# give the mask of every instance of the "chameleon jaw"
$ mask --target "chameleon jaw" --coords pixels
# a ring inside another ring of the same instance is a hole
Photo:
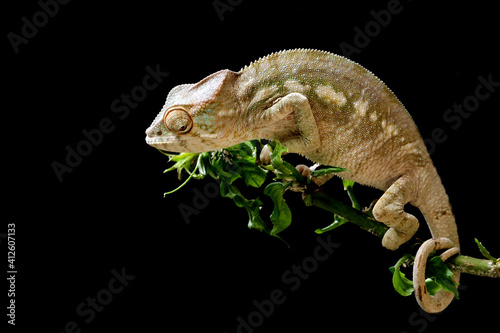
[[[198,137],[194,140],[192,136],[187,136],[182,138],[178,136],[168,135],[164,136],[146,136],[146,143],[153,147],[164,151],[181,153],[197,153],[211,150],[215,150],[220,148],[216,143],[216,142],[212,136],[202,137]]]
[[[183,140],[174,140],[177,138],[161,137],[146,137],[146,143],[151,146],[158,149],[166,151],[175,152],[186,152],[189,150],[186,146],[186,142]]]

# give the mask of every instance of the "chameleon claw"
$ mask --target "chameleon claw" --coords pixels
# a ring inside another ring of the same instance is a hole
[[[296,166],[297,171],[305,178],[311,178],[311,168],[303,164],[300,164]]]

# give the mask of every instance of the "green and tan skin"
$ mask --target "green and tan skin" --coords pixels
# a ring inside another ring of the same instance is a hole
[[[194,84],[179,85],[171,90],[163,108],[147,131],[146,143],[154,147],[171,152],[202,152],[224,148],[249,140],[262,138],[279,141],[293,153],[298,153],[319,164],[342,167],[350,170],[342,173],[341,177],[380,189],[385,192],[375,205],[373,212],[376,219],[390,227],[382,242],[384,247],[394,250],[413,236],[419,227],[418,219],[404,211],[404,204],[409,203],[419,208],[424,215],[433,237],[422,246],[414,272],[415,294],[420,305],[428,312],[441,312],[451,301],[453,294],[444,291],[432,296],[428,295],[425,286],[425,260],[432,249],[453,248],[448,256],[458,252],[459,242],[455,221],[447,195],[416,126],[406,109],[385,84],[365,68],[343,57],[323,51],[297,49],[278,52],[262,58],[237,72],[226,70],[219,71]],[[459,273],[454,275],[458,282]]]

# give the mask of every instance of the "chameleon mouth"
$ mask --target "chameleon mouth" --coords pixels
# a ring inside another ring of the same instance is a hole
[[[175,141],[175,137],[173,137],[169,135],[164,135],[163,130],[158,128],[157,126],[150,126],[146,131],[146,137],[145,139],[147,144],[153,145],[158,144],[167,144],[172,143]]]
[[[156,137],[146,136],[146,143],[152,146],[156,146],[155,147],[162,145],[161,146],[172,144],[176,141],[168,137]]]
[[[184,140],[174,136],[166,136],[162,137],[156,136],[146,136],[146,143],[151,146],[158,149],[168,152],[176,153],[181,152],[190,152],[191,150],[187,142]]]

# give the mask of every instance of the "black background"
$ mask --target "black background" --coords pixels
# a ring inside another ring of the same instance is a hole
[[[247,229],[247,213],[227,199],[216,197],[186,224],[178,208],[181,202],[192,206],[194,187],[202,191],[209,180],[194,182],[164,200],[163,193],[179,185],[175,174],[161,174],[166,167],[166,158],[144,143],[144,132],[160,110],[169,90],[178,84],[195,82],[223,68],[235,70],[269,53],[288,48],[314,48],[342,54],[340,43],[355,45],[355,26],[362,30],[374,19],[370,12],[385,9],[390,1],[351,2],[291,1],[244,1],[233,1],[233,7],[220,18],[212,2],[106,2],[72,1],[59,7],[58,11],[16,54],[7,37],[8,32],[21,33],[23,15],[30,20],[41,7],[36,1],[24,1],[3,10],[6,84],[2,138],[4,192],[2,233],[6,233],[7,223],[16,223],[16,328],[20,333],[29,327],[38,332],[63,332],[68,322],[74,321],[83,332],[159,331],[206,332],[237,332],[237,316],[246,318],[255,308],[252,302],[266,300],[274,289],[283,290],[286,299],[254,332],[283,332],[287,331],[328,332],[348,327],[353,330],[383,329],[388,332],[435,332],[445,329],[460,329],[473,323],[478,332],[493,328],[498,313],[499,281],[464,274],[461,298],[440,315],[423,316],[413,296],[402,298],[392,288],[389,268],[403,253],[386,251],[375,237],[350,225],[330,233],[332,241],[342,245],[292,292],[281,276],[288,270],[312,255],[318,243],[314,230],[331,223],[331,216],[316,209],[304,207],[298,194],[288,193],[286,197],[293,211],[293,224],[282,236],[291,243],[291,250],[272,237]],[[500,82],[497,8],[490,2],[455,2],[439,6],[427,1],[400,1],[401,10],[351,58],[375,73],[392,89],[410,111],[424,138],[430,138],[434,130],[441,128],[447,139],[434,147],[432,157],[446,187],[457,218],[463,253],[479,257],[474,237],[478,238],[498,257],[497,172],[499,88],[455,129],[442,119],[445,111],[475,93],[479,75]],[[67,145],[74,148],[85,138],[81,131],[95,129],[103,118],[109,118],[115,127],[60,183],[51,165],[55,161],[64,163]],[[142,83],[146,66],[158,67],[169,75],[122,120],[111,110],[111,103]],[[136,277],[87,324],[75,308],[107,287],[114,270]],[[364,206],[380,195],[379,191],[358,186],[357,191]],[[331,186],[341,199],[347,199],[337,178]],[[3,284],[2,308],[5,313],[8,285]],[[426,239],[430,236],[423,222],[420,237]],[[8,320],[2,312],[2,324]],[[261,215],[267,218],[269,208]]]

